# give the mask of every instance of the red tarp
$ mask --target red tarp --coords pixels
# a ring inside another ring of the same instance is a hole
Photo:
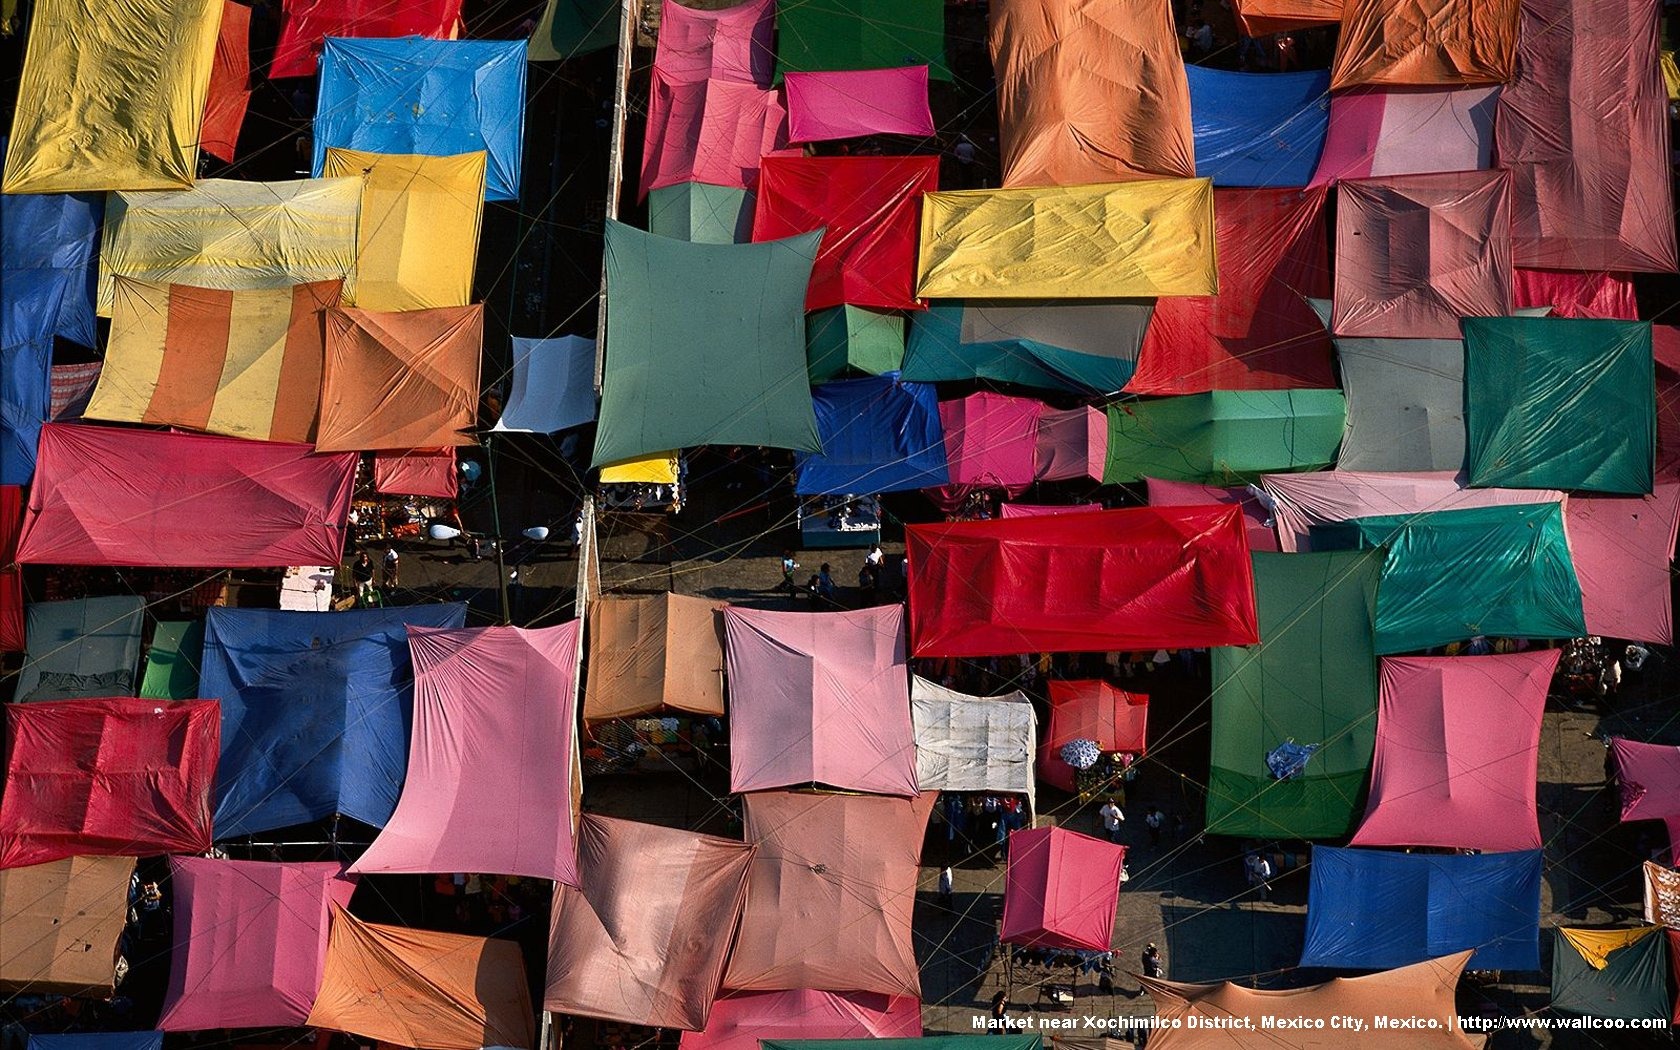
[[[908,526],[912,655],[959,657],[1066,651],[1105,651],[1257,644],[1258,636],[1251,565],[1241,510],[1236,507],[1143,507],[1086,514]]]
[[[276,78],[312,76],[315,72],[325,37],[392,38],[415,35],[437,39],[450,38],[459,24],[462,0],[285,0],[281,31],[268,77]]]
[[[252,8],[230,0],[225,0],[200,137],[201,149],[228,163],[233,162],[239,135],[251,95],[249,33]]]
[[[238,438],[47,423],[41,430],[37,470],[18,553],[19,562],[33,564],[252,568],[339,563],[358,459],[355,453],[315,454],[308,445],[250,441]]]
[[[1048,735],[1041,745],[1038,757],[1038,778],[1065,791],[1074,792],[1076,784],[1073,768],[1060,757],[1061,747],[1076,739],[1092,740],[1104,752],[1128,752],[1142,757],[1146,750],[1147,696],[1126,692],[1100,680],[1065,681],[1053,680],[1050,684],[1050,718]]]
[[[1104,951],[1111,948],[1126,848],[1059,827],[1016,830],[1010,834],[1001,939],[1007,943],[1033,947]]]
[[[1328,298],[1331,282],[1324,215],[1327,190],[1215,188],[1215,239],[1219,293],[1213,296],[1159,298],[1139,354],[1137,370],[1125,390],[1145,394],[1182,394],[1221,390],[1334,388],[1329,335],[1303,297]]]
[[[447,448],[376,452],[374,458],[374,483],[377,491],[386,494],[426,496],[447,499],[457,499],[459,486],[455,448]]]
[[[1514,309],[1550,306],[1552,317],[1638,320],[1635,291],[1632,281],[1625,275],[1606,272],[1578,272],[1535,270],[1518,267],[1514,272]]]
[[[891,997],[876,993],[791,990],[787,991],[729,993],[715,1002],[704,1032],[683,1032],[678,1050],[759,1050],[759,1040],[811,1039],[918,1038],[923,1034],[919,1000],[909,996]]]
[[[21,486],[0,486],[0,652],[20,652],[26,650],[26,642],[21,570],[16,563],[17,545],[22,524],[24,508],[23,490]]]
[[[212,843],[212,813],[209,795],[219,751],[220,710],[216,700],[163,702],[126,698],[42,702],[6,705],[6,793],[0,801],[0,869],[38,864],[70,856],[207,852]]]
[[[1200,506],[1220,504],[1241,506],[1243,512],[1245,529],[1250,551],[1276,551],[1280,549],[1278,535],[1271,522],[1271,512],[1248,486],[1223,487],[1198,483],[1145,478],[1149,506]]]
[[[1673,644],[1670,564],[1680,524],[1680,484],[1658,484],[1651,495],[1627,498],[1571,495],[1563,506],[1572,559],[1580,583],[1586,627],[1591,634],[1614,638]]]

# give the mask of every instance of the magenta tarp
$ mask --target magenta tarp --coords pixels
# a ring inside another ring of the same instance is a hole
[[[1242,506],[1245,527],[1250,551],[1279,551],[1278,533],[1271,523],[1272,517],[1267,507],[1249,486],[1225,487],[1188,482],[1146,478],[1148,504],[1152,506],[1193,506],[1217,504]]]
[[[763,156],[787,146],[786,112],[777,92],[748,83],[712,79],[693,83],[674,82],[655,69],[652,79],[641,175],[641,197],[652,190],[692,181],[727,187],[750,188],[756,180]]]
[[[928,100],[928,66],[922,65],[886,69],[814,72],[788,72],[784,80],[791,142],[825,141],[877,134],[929,136],[935,132]]]
[[[1036,478],[1047,481],[1084,479],[1101,482],[1107,458],[1109,429],[1107,416],[1102,410],[1087,406],[1061,411],[1045,409],[1038,418],[1035,457]]]
[[[1680,483],[1658,484],[1651,495],[1631,498],[1571,496],[1564,507],[1571,556],[1581,587],[1586,626],[1591,634],[1614,638],[1673,644],[1670,562],[1680,525]]]
[[[1680,818],[1680,747],[1639,742],[1612,736],[1611,745],[1618,773],[1621,808],[1620,820],[1624,822],[1647,819],[1660,819],[1668,821],[1672,834],[1675,818]]]
[[[576,758],[576,661],[579,620],[547,629],[496,627],[459,629],[408,628],[415,675],[413,727],[406,778],[394,814],[364,855],[350,869],[356,872],[491,872],[577,883],[572,765]]]
[[[326,954],[331,906],[347,907],[356,882],[342,874],[338,863],[260,862],[171,857],[174,941],[169,984],[158,1028],[163,1031],[197,1031],[226,1028],[303,1026],[318,993]]]
[[[711,79],[770,86],[774,65],[774,13],[772,0],[750,0],[719,10],[702,10],[669,0],[662,3],[654,67],[673,82],[692,83]]]
[[[1541,848],[1537,811],[1538,747],[1547,692],[1561,651],[1550,649],[1506,655],[1404,658],[1385,658],[1381,661],[1380,700],[1370,794],[1363,822],[1350,841],[1362,846],[1423,846],[1503,852]]]
[[[918,794],[914,736],[910,714],[903,606],[893,605],[846,612],[773,612],[732,607],[724,608],[729,684],[731,791],[741,792],[818,783],[847,790],[912,797]]]
[[[1309,531],[1312,525],[1350,521],[1354,518],[1430,512],[1489,506],[1559,502],[1565,495],[1558,490],[1467,489],[1463,475],[1446,472],[1383,473],[1344,471],[1326,471],[1313,473],[1266,475],[1262,480],[1262,487],[1273,500],[1279,547],[1286,552],[1310,550]]]
[[[1003,519],[1046,516],[1097,511],[1105,509],[1100,503],[1084,503],[1064,505],[1050,505],[1006,503],[999,506],[999,517]]]
[[[960,400],[939,402],[939,410],[944,436],[951,485],[942,490],[954,504],[970,488],[1002,488],[1011,495],[1019,494],[1034,482],[1037,470],[1036,457],[1038,422],[1046,407],[1036,400],[980,391]]]
[[[1574,272],[1524,269],[1519,267],[1514,270],[1514,308],[1551,307],[1552,317],[1638,320],[1637,303],[1632,281],[1626,275],[1604,272]]]
[[[1498,87],[1407,89],[1359,88],[1333,93],[1330,99],[1329,129],[1311,186],[1327,185],[1337,180],[1435,172],[1467,171],[1490,168]]]
[[[1102,680],[1052,680],[1049,691],[1050,713],[1048,733],[1040,746],[1037,758],[1037,776],[1043,781],[1062,790],[1072,792],[1077,787],[1073,768],[1060,757],[1061,747],[1076,739],[1092,740],[1103,752],[1121,752],[1142,756],[1146,751],[1148,697],[1119,689]]]
[[[1111,946],[1121,884],[1120,877],[1126,852],[1124,847],[1057,827],[1016,830],[1010,834],[1001,941],[1031,947],[1108,951]]]
[[[820,1039],[918,1038],[923,1034],[919,1000],[909,996],[892,997],[876,993],[793,990],[786,991],[729,993],[714,1002],[710,1018],[703,1032],[683,1032],[678,1050],[759,1050],[759,1040]]]

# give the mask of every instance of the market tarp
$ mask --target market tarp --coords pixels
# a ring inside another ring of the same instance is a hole
[[[141,0],[115,7],[89,4],[84,0],[40,0],[34,7],[0,191],[8,194],[124,190],[178,189],[192,186],[196,172],[200,137],[224,0]]]
[[[1289,73],[1249,74],[1186,64],[1194,139],[1195,175],[1212,179],[1216,187],[1298,187],[1307,185],[1319,160],[1333,103],[1327,101],[1329,73],[1319,70]]]
[[[659,236],[705,243],[745,243],[750,241],[755,202],[754,196],[742,187],[716,186],[700,182],[682,182],[653,190],[647,195],[648,231]]]
[[[1680,523],[1680,484],[1659,484],[1652,495],[1629,498],[1573,496],[1565,503],[1564,513],[1573,562],[1581,587],[1585,621],[1588,634],[1672,645],[1673,633],[1670,565]]]
[[[1510,228],[1510,173],[1501,169],[1487,172],[1450,172],[1343,181],[1339,185],[1332,332],[1338,336],[1457,339],[1460,317],[1504,316],[1512,311],[1512,262]]]
[[[1621,806],[1620,820],[1624,822],[1649,819],[1661,819],[1667,823],[1671,838],[1671,852],[1677,854],[1675,834],[1680,824],[1680,747],[1640,742],[1611,736],[1610,743],[1616,767]]]
[[[745,842],[586,813],[579,828],[580,889],[560,884],[555,891],[543,1009],[630,1024],[695,1031],[704,1030],[722,979],[728,951],[745,902],[749,865],[756,849]]]
[[[600,466],[600,484],[674,484],[678,481],[680,461],[678,452],[663,452]]]
[[[1360,88],[1334,94],[1330,99],[1328,133],[1311,184],[1320,187],[1340,180],[1415,174],[1480,170],[1491,167],[1498,87],[1423,89]]]
[[[823,452],[796,455],[797,494],[874,494],[943,486],[950,480],[946,466],[947,452],[935,387],[931,384],[902,382],[894,375],[828,382],[811,390]]]
[[[690,82],[675,80],[659,69],[653,70],[640,179],[641,196],[646,197],[650,191],[692,181],[737,188],[749,188],[757,182],[762,157],[787,146],[787,114],[778,92],[750,83],[715,78]]]
[[[375,454],[373,465],[374,489],[381,494],[426,496],[440,499],[455,500],[459,493],[459,476],[456,450],[451,447],[382,451]]]
[[[921,381],[987,379],[1028,387],[1079,393],[1113,393],[1124,387],[1134,373],[1137,356],[1156,304],[1156,299],[1074,300],[971,300],[933,302],[929,309],[913,314],[902,374],[905,379]]]
[[[1090,740],[1104,753],[1127,753],[1139,758],[1146,753],[1148,696],[1125,691],[1099,680],[1068,681],[1059,679],[1049,682],[1050,713],[1048,733],[1037,754],[1037,771],[1040,779],[1064,791],[1073,792],[1078,784],[1074,770],[1061,756],[1061,748],[1075,740]]]
[[[915,736],[918,784],[924,790],[1024,793],[1035,809],[1034,757],[1037,751],[1037,717],[1026,695],[1018,690],[999,697],[977,697],[948,689],[913,674],[910,687],[911,713]]]
[[[1250,551],[1277,551],[1279,546],[1271,510],[1258,494],[1264,491],[1253,485],[1226,487],[1145,477],[1148,506],[1203,506],[1211,504],[1237,505],[1242,508]]]
[[[484,196],[486,156],[483,152],[437,157],[328,148],[322,171],[325,177],[360,176],[360,204],[355,265],[344,287],[344,303],[368,310],[398,311],[467,306],[471,297]]]
[[[26,1042],[27,1050],[162,1050],[164,1037],[162,1032],[152,1031],[115,1032],[99,1031],[84,1031],[57,1035],[29,1034]]]
[[[726,603],[672,593],[653,595],[613,595],[594,600],[589,610],[589,646],[583,715],[589,721],[628,717],[666,710],[718,716],[724,715],[724,668],[723,627],[720,612]]]
[[[619,34],[620,4],[615,0],[548,0],[545,10],[528,43],[527,57],[529,61],[562,61],[577,56],[616,47]]]
[[[990,13],[989,41],[995,71],[1004,187],[1071,186],[1163,177],[1190,178],[1196,174],[1191,125],[1191,99],[1168,0],[1094,0],[1072,5],[1039,0],[999,0]]]
[[[67,280],[54,280],[42,283],[7,285],[7,297],[0,305],[0,484],[28,485],[34,473],[40,428],[49,416],[51,401],[51,364],[53,353],[53,327],[59,314],[59,305],[69,289]]]
[[[1476,487],[1554,488],[1620,494],[1649,494],[1653,487],[1656,437],[1652,327],[1648,322],[1536,317],[1465,318],[1462,322],[1466,353],[1465,392],[1469,480]]]
[[[320,452],[428,448],[477,444],[476,427],[484,325],[483,305],[388,312],[338,307],[326,311],[326,353],[322,372],[320,418],[315,446]]]
[[[1036,453],[1038,425],[1045,408],[1040,401],[983,391],[957,401],[940,402],[939,407],[949,478],[952,486],[1001,488],[1013,496],[1027,489],[1037,477]]]
[[[1642,864],[1643,878],[1644,916],[1647,921],[1674,929],[1680,926],[1680,871],[1648,860]]]
[[[1004,519],[1047,516],[1105,510],[1101,503],[1057,504],[1053,505],[1007,502],[998,506],[998,517]],[[1212,501],[1195,501],[1199,504]]]
[[[215,50],[201,130],[201,148],[226,163],[234,162],[238,139],[251,97],[250,28],[252,8],[231,0],[224,0],[218,39]]]
[[[1364,84],[1403,86],[1502,84],[1511,80],[1517,64],[1519,0],[1347,0],[1341,13],[1341,30],[1336,49],[1331,88],[1336,91]]]
[[[670,449],[709,444],[760,446],[816,453],[821,447],[807,378],[803,302],[822,236],[819,231],[768,243],[737,245],[697,244],[661,238],[609,219],[606,230],[607,345],[600,417],[593,461],[598,466]]]
[[[487,200],[519,200],[526,93],[526,44],[520,40],[430,40],[413,36],[394,39],[328,39],[321,55],[317,108],[313,126],[313,173],[319,178],[329,146],[385,154],[411,154],[439,157],[486,152],[484,187]]]
[[[1289,552],[1311,550],[1311,527],[1379,515],[1412,515],[1463,508],[1560,502],[1565,494],[1555,490],[1469,489],[1463,476],[1450,471],[1395,473],[1340,471],[1268,475],[1261,480],[1261,486],[1274,507],[1280,548]]]
[[[1657,472],[1670,478],[1680,475],[1680,327],[1653,324],[1652,331],[1658,425]]]
[[[1677,258],[1670,174],[1668,104],[1658,60],[1659,8],[1642,0],[1523,0],[1518,69],[1500,98],[1495,140],[1501,164],[1514,171],[1513,220],[1514,256],[1518,265],[1566,270],[1675,271]]]
[[[365,923],[334,906],[328,951],[320,992],[304,1024],[309,1027],[345,1032],[399,1046],[432,1050],[478,1050],[484,1046],[528,1050],[534,1045],[533,1012],[520,945],[512,941]]]
[[[1062,411],[1045,410],[1038,416],[1035,452],[1035,477],[1040,481],[1074,480],[1102,481],[1107,458],[1108,428],[1106,414],[1090,405]]]
[[[757,846],[748,881],[747,902],[724,982],[726,988],[754,991],[798,989],[871,992],[920,999],[919,973],[913,949],[912,918],[921,843],[937,792],[927,792],[913,799],[772,791],[745,795],[745,840]]]
[[[596,347],[595,340],[573,335],[545,339],[512,337],[513,356],[511,385],[503,412],[491,430],[502,432],[552,433],[589,423],[595,419],[595,396],[593,381]]]
[[[147,600],[139,595],[119,595],[29,604],[26,622],[27,651],[22,669],[18,673],[13,698],[17,702],[134,695]]]
[[[147,653],[145,673],[140,686],[139,695],[144,698],[178,700],[198,697],[199,671],[202,660],[203,621],[187,621],[158,621]]]
[[[1260,628],[1259,643],[1245,648],[1223,647],[1212,649],[1211,750],[1206,817],[1208,833],[1269,839],[1340,838],[1355,826],[1376,740],[1378,699],[1373,625],[1381,559],[1380,552],[1324,552],[1305,554],[1259,553],[1253,559]],[[1283,744],[1317,747],[1297,774],[1277,779],[1266,760]]]
[[[928,65],[932,79],[949,81],[953,78],[944,58],[944,6],[941,0],[776,0],[777,74],[793,71],[835,71],[891,68],[909,65]]]
[[[1013,830],[1008,840],[1008,859],[1000,937],[1003,943],[1032,947],[1107,952],[1111,947],[1126,847],[1057,827]]]
[[[1541,848],[1536,792],[1542,713],[1561,650],[1550,650],[1485,656],[1385,658],[1381,666],[1381,695],[1370,794],[1364,818],[1349,843],[1362,846],[1414,846],[1506,852]]]
[[[662,2],[654,68],[678,81],[689,82],[711,78],[770,86],[774,53],[772,42],[774,26],[771,0],[749,0],[718,9],[704,10],[674,2]]]
[[[1330,293],[1331,273],[1327,253],[1324,190],[1218,189],[1214,192],[1218,294],[1205,297],[1166,298],[1157,303],[1139,354],[1137,370],[1125,389],[1139,394],[1176,394],[1223,390],[1335,387],[1330,361],[1330,339],[1303,297],[1324,297]]]
[[[889,309],[919,307],[914,290],[918,220],[923,195],[937,190],[940,158],[933,156],[895,157],[856,156],[844,157],[769,156],[764,159],[756,191],[756,209],[752,235],[754,242],[771,241],[813,232],[822,234],[804,304],[807,312],[847,303]]]
[[[415,35],[435,39],[451,38],[459,31],[462,0],[409,0],[369,3],[365,0],[283,0],[284,14],[271,68],[267,71],[270,78],[308,77],[314,74],[327,37],[370,38],[395,38]]]
[[[460,627],[466,618],[464,604],[441,604],[385,609],[320,613],[214,607],[207,613],[200,693],[220,698],[224,731],[217,789],[217,829],[224,839],[274,830],[342,814],[375,827],[383,826],[394,808],[404,775],[413,686],[406,626]]]
[[[6,705],[6,793],[0,801],[0,868],[22,867],[79,855],[149,855],[172,852],[205,853],[212,842],[210,788],[215,769],[219,723],[216,700],[181,701],[164,706],[150,700],[117,698]]]
[[[22,487],[11,485],[0,486],[0,652],[24,651],[27,646],[21,567],[16,564],[16,549],[22,526],[25,500]]]
[[[729,607],[723,611],[730,682],[731,791],[742,792],[819,783],[844,790],[914,797],[918,792],[916,751],[908,701],[908,663],[904,646],[903,605],[893,605],[843,612],[776,612]]]
[[[1218,292],[1214,250],[1214,205],[1211,179],[1161,179],[1117,184],[928,193],[923,199],[917,296],[929,298],[1074,299],[1212,295]]]
[[[1599,1018],[1652,1019],[1668,1023],[1673,1005],[1668,992],[1668,942],[1658,926],[1623,929],[1590,929],[1558,927],[1552,953],[1551,1008],[1562,1013]]]
[[[113,994],[118,944],[127,918],[129,885],[136,861],[132,856],[76,856],[32,866],[0,870],[0,992],[45,995],[92,996],[105,999]]]
[[[115,274],[160,284],[181,284],[225,290],[273,289],[346,278],[357,265],[357,225],[362,193],[359,178],[329,178],[266,183],[213,179],[199,180],[190,190],[156,193],[116,193],[108,196],[99,263],[98,314],[110,316]]]
[[[50,373],[51,398],[48,420],[53,421],[70,421],[80,418],[96,384],[102,368],[102,361],[52,365]]]
[[[1105,651],[1254,644],[1258,641],[1251,568],[1240,509],[1233,507],[1144,507],[1085,514],[907,526],[912,649],[914,656],[989,656],[1028,652]]]
[[[17,560],[28,564],[193,567],[261,568],[339,563],[344,549],[345,529],[357,463],[354,454],[316,455],[308,445],[249,441],[233,438],[49,423],[42,428],[39,476],[32,488]],[[161,491],[173,497],[160,503]]]
[[[348,870],[360,873],[416,873],[481,870],[578,884],[572,768],[577,759],[575,706],[580,619],[550,628],[493,627],[442,629],[409,626],[408,638],[414,666],[413,730],[403,788],[394,812],[371,846]]]
[[[99,380],[83,413],[84,418],[172,426],[264,441],[308,442],[314,437],[322,371],[325,311],[339,301],[342,283],[337,280],[273,289],[225,291],[174,284],[158,284],[114,275],[110,335]]]
[[[182,1032],[229,1028],[300,1026],[308,1015],[321,983],[332,906],[347,907],[356,881],[342,877],[339,863],[260,862],[190,857],[170,858],[174,936],[169,981],[158,1025],[161,1030]]]
[[[928,99],[929,70],[925,64],[887,69],[790,73],[784,77],[791,142],[815,142],[885,134],[931,137],[935,131]]]
[[[1345,424],[1346,404],[1339,389],[1214,391],[1210,392],[1111,404],[1108,409],[1110,430],[1105,484],[1139,481],[1146,477],[1185,481],[1226,482],[1253,477],[1269,471],[1313,471],[1333,464]]]
[[[1340,20],[1343,0],[1234,0],[1234,9],[1239,25],[1244,35],[1257,38],[1298,29],[1337,24]]]
[[[1372,970],[1400,966],[1472,948],[1471,969],[1532,971],[1539,969],[1539,917],[1543,856],[1541,850],[1493,854],[1429,854],[1313,846],[1306,935],[1300,965]]]
[[[49,318],[29,317],[27,327],[32,331],[55,335],[89,348],[96,346],[94,301],[97,278],[95,258],[104,211],[104,196],[97,194],[49,194],[27,195],[0,194],[0,277],[6,285],[8,302],[47,303],[58,297],[58,308]],[[11,329],[10,317],[2,327]]]
[[[682,1033],[679,1050],[759,1050],[759,1040],[818,1039],[864,1039],[919,1038],[922,1034],[920,1003],[910,996],[892,997],[876,993],[793,990],[766,992],[731,992],[716,1000],[704,1031]]]
[[[1569,318],[1596,318],[1635,320],[1639,317],[1634,285],[1629,275],[1609,272],[1578,272],[1526,269],[1519,266],[1514,271],[1515,307],[1550,307],[1549,316]]]

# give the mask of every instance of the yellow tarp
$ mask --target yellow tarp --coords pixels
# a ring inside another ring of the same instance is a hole
[[[673,484],[678,480],[679,465],[677,452],[655,454],[645,458],[625,461],[603,466],[600,472],[601,484],[623,484],[634,483],[657,484]]]
[[[126,0],[122,3],[101,3],[94,0],[36,0],[1,187],[6,194],[183,188],[192,185],[198,159],[200,131],[223,8],[222,0]]]
[[[362,178],[358,263],[344,290],[344,303],[370,310],[399,311],[469,305],[471,295],[484,193],[486,154],[481,152],[439,157],[402,154],[381,154],[329,147],[322,175]]]
[[[114,274],[161,284],[180,284],[231,291],[285,288],[297,284],[344,279],[355,265],[361,180],[342,178],[262,183],[227,180],[203,180],[188,191],[114,193],[107,201],[105,234],[101,248],[98,313],[110,317]]]
[[[1609,955],[1638,941],[1662,928],[1657,926],[1649,926],[1626,929],[1585,929],[1558,927],[1558,933],[1595,969],[1601,970],[1607,968]]]
[[[932,298],[1039,298],[1076,299],[1145,296],[1203,296],[1217,294],[1212,183],[1207,179],[1169,179],[1098,185],[929,193],[923,199],[917,295]]]
[[[1670,101],[1680,101],[1680,65],[1676,61],[1676,53],[1671,50],[1662,50],[1660,54],[1660,65],[1667,92],[1667,96]]]

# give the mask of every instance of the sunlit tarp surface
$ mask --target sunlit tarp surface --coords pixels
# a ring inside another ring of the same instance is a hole
[[[337,307],[326,312],[326,351],[322,375],[320,419],[315,446],[320,452],[428,448],[477,444],[475,435],[484,326],[483,305],[389,312]]]
[[[0,305],[0,484],[21,485],[29,484],[35,469],[39,430],[50,414],[53,329],[62,299],[69,293],[67,280],[7,284],[7,297]]]
[[[594,602],[589,611],[589,648],[583,716],[590,721],[626,717],[667,709],[714,715],[724,714],[724,669],[723,626],[719,613],[723,602],[675,594],[606,596]]]
[[[1672,644],[1673,631],[1670,566],[1680,520],[1680,484],[1659,484],[1652,495],[1632,498],[1570,496],[1564,511],[1572,558],[1581,587],[1586,628],[1591,635]]]
[[[1031,485],[1037,476],[1036,454],[1038,425],[1046,406],[1034,400],[982,391],[957,401],[940,402],[939,409],[951,485],[999,488],[1016,495]]]
[[[1343,5],[1342,0],[1233,0],[1233,9],[1244,35],[1258,38],[1270,34],[1339,23]]]
[[[1331,87],[1336,91],[1362,84],[1402,86],[1494,84],[1509,82],[1516,67],[1519,0],[1347,0],[1343,7]]]
[[[460,480],[455,449],[450,446],[436,449],[417,449],[384,451],[374,454],[373,481],[376,492],[389,495],[417,495],[452,500],[458,497]]]
[[[327,37],[394,38],[414,35],[438,39],[454,36],[460,26],[461,0],[285,0],[280,36],[268,75],[273,78],[304,77],[314,74]]]
[[[1075,740],[1089,740],[1105,753],[1129,753],[1139,758],[1146,753],[1148,696],[1125,691],[1099,680],[1070,681],[1057,679],[1049,683],[1050,716],[1047,736],[1037,754],[1037,770],[1039,778],[1063,791],[1074,792],[1077,784],[1073,768],[1060,755],[1062,747]]]
[[[1366,88],[1337,93],[1330,100],[1328,136],[1311,183],[1316,186],[1341,180],[1413,174],[1478,170],[1491,167],[1498,87],[1432,89],[1394,89]]]
[[[710,243],[747,243],[750,239],[756,198],[744,188],[733,186],[716,186],[701,182],[681,182],[653,190],[647,195],[648,231],[657,235],[682,240]]]
[[[1108,952],[1112,941],[1126,847],[1057,827],[1019,829],[1010,834],[1000,939],[1005,943],[1036,947]]]
[[[551,433],[588,423],[595,419],[595,397],[593,379],[596,346],[594,340],[573,335],[547,339],[512,337],[513,352],[511,386],[502,414],[492,429],[496,431]]]
[[[942,300],[913,315],[902,373],[904,378],[918,381],[988,379],[1028,387],[1082,393],[1112,393],[1124,387],[1133,374],[1138,354],[1157,301],[1153,299],[1087,300],[980,300]]]
[[[141,646],[146,600],[140,595],[119,595],[30,604],[26,610],[27,652],[22,669],[18,672],[13,699],[17,702],[134,695]]]
[[[114,991],[116,955],[127,916],[129,883],[136,862],[133,856],[76,856],[33,866],[0,870],[0,990],[12,993],[107,997]]]
[[[905,356],[905,318],[900,312],[844,305],[808,314],[806,320],[806,341],[809,377],[813,385],[857,374],[876,375],[899,371]]]
[[[1027,696],[1019,690],[999,697],[977,697],[947,689],[918,675],[911,678],[910,695],[915,738],[918,781],[923,790],[1012,792],[1025,794],[1031,803],[1035,795],[1033,762],[1036,751],[1037,718]]]
[[[215,49],[201,131],[201,148],[224,162],[232,163],[235,158],[238,139],[251,97],[250,26],[253,8],[230,0],[224,0],[217,43]]]
[[[1620,818],[1623,822],[1648,819],[1667,819],[1680,817],[1680,747],[1634,741],[1619,737],[1609,737],[1615,761],[1621,806]]]
[[[1653,1019],[1667,1023],[1673,1006],[1668,994],[1668,943],[1660,927],[1650,927],[1610,930],[1557,927],[1552,956],[1551,1006],[1554,1011],[1598,1018]]]
[[[747,82],[717,78],[694,81],[675,80],[656,67],[652,75],[640,181],[642,197],[654,190],[692,181],[737,188],[749,188],[756,182],[763,156],[787,146],[787,115],[778,92]]]
[[[1565,494],[1556,490],[1468,489],[1463,475],[1449,472],[1382,473],[1339,470],[1298,474],[1268,475],[1260,483],[1275,507],[1279,545],[1283,551],[1312,550],[1310,531],[1314,526],[1379,515],[1408,515],[1474,507],[1560,502]]]
[[[716,1001],[703,1032],[683,1032],[679,1050],[759,1050],[759,1040],[919,1038],[922,1034],[920,1002],[911,996],[890,997],[879,993],[794,990],[775,992],[731,992]]]
[[[932,384],[900,382],[895,375],[835,381],[812,388],[812,396],[823,452],[797,455],[797,494],[871,494],[943,486],[948,480],[945,442],[935,388]]]
[[[1109,407],[1108,461],[1104,481],[1110,484],[1141,480],[1146,477],[1188,481],[1228,482],[1272,471],[1312,470],[1333,464],[1345,423],[1346,405],[1340,390],[1278,390],[1223,391],[1117,403]]]
[[[789,118],[789,138],[795,142],[812,142],[885,134],[927,137],[935,134],[928,98],[928,69],[924,64],[887,69],[788,73],[784,80]]]
[[[1212,179],[1217,187],[1303,187],[1311,179],[1324,143],[1332,103],[1327,101],[1329,74],[1323,71],[1258,74],[1240,73],[1186,64],[1194,139],[1195,175]]]
[[[778,73],[789,71],[836,71],[890,68],[908,65],[928,65],[932,79],[950,80],[952,76],[946,64],[944,52],[944,6],[941,0],[777,0],[776,11]]]

